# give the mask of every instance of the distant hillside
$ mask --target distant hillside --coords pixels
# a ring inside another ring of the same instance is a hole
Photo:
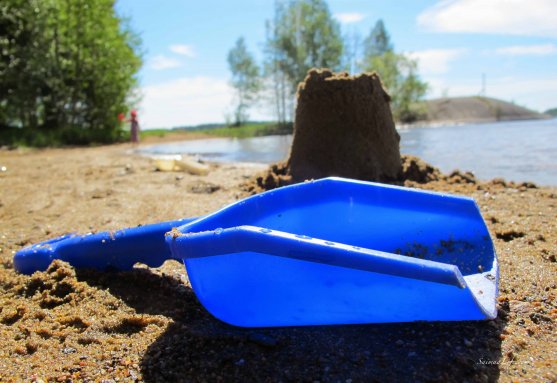
[[[557,117],[557,108],[551,108],[553,109],[549,109],[544,112],[544,113],[549,115],[553,117]]]
[[[514,104],[509,102],[487,97],[472,96],[468,97],[442,98],[425,101],[427,113],[426,121],[431,122],[486,122],[535,119],[543,119],[550,118],[549,115],[540,113]]]

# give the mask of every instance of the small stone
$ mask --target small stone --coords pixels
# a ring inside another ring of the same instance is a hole
[[[248,338],[251,342],[267,347],[273,347],[277,346],[278,343],[276,339],[274,338],[261,333],[251,333]]]
[[[236,366],[243,366],[245,364],[245,360],[243,359],[241,359],[236,362],[235,363]]]
[[[400,340],[398,340],[394,343],[398,346],[400,346],[404,345],[404,341],[399,339]]]
[[[464,345],[467,347],[472,347],[473,345],[473,343],[469,340],[465,338],[464,341]]]
[[[67,347],[65,348],[61,351],[65,354],[75,353],[76,351],[76,349],[71,347]]]

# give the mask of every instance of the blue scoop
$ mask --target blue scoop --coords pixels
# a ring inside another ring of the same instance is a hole
[[[207,216],[96,234],[65,236],[28,247],[15,254],[14,263],[16,270],[26,274],[46,269],[53,259],[62,259],[77,267],[131,269],[137,261],[155,267],[168,259],[184,261],[193,290],[204,307],[216,317],[235,326],[253,327],[423,321],[478,320],[495,318],[498,277],[498,264],[492,241],[478,208],[472,199],[393,186],[336,178],[328,178],[272,190],[235,203]]]

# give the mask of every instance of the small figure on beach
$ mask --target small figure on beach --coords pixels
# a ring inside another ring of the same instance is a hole
[[[139,142],[139,125],[137,117],[137,112],[135,109],[130,112],[131,117],[129,120],[131,124],[130,125],[130,130],[131,134],[130,136],[131,142],[135,144]]]
[[[130,113],[130,119],[126,119],[124,114],[123,113],[119,113],[118,115],[118,119],[121,123],[126,122],[130,122],[130,141],[135,144],[139,142],[139,123],[137,117],[137,112],[134,108]]]

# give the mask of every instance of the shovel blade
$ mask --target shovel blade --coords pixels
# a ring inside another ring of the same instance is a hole
[[[194,254],[184,260],[192,286],[202,304],[216,317],[230,324],[247,327],[290,326],[421,321],[478,320],[496,317],[495,300],[497,293],[497,260],[489,234],[477,207],[472,199],[358,181],[331,178],[278,189],[249,198],[204,218],[178,228],[183,233],[194,233],[243,225],[251,225],[389,253],[396,253],[456,265],[467,283],[463,288],[410,278],[383,274],[252,252],[239,252],[210,257],[196,258]]]

